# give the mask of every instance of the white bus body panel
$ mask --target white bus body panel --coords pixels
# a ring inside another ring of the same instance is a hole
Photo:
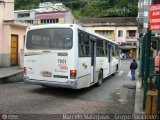
[[[77,85],[78,88],[89,87],[91,82],[92,82],[91,79],[91,58],[89,57],[80,57],[78,60],[78,85],[77,83],[78,87]]]
[[[72,27],[73,31],[76,31],[74,32],[73,33],[73,46],[71,49],[67,50],[29,50],[25,48],[24,65],[27,69],[27,73],[28,74],[24,75],[24,81],[28,83],[35,84],[39,84],[43,85],[61,87],[72,88],[77,89],[77,77],[74,79],[70,79],[70,70],[77,70],[78,53],[77,42],[74,41],[78,41],[77,34],[76,30],[77,31],[76,27]],[[51,77],[45,77],[41,74],[44,72],[46,72],[51,73]],[[68,54],[65,56],[57,55],[63,53]],[[66,27],[66,28],[70,28],[68,24]],[[52,26],[48,26],[50,27],[45,27],[48,28],[52,28]],[[62,28],[64,28],[64,26],[59,27]]]
[[[47,83],[53,84],[57,83],[58,84],[67,84],[70,80],[70,70],[76,70],[77,68],[75,64],[75,56],[73,56],[74,54],[70,52],[57,52],[53,51],[55,52],[51,52],[38,55],[25,56],[25,60],[24,62],[27,69],[27,74],[25,75],[30,81],[31,82],[39,84],[43,84],[49,82]],[[43,72],[46,72],[51,73],[51,76],[43,76]],[[66,53],[69,55],[65,56],[58,56],[59,53]],[[75,79],[71,80],[74,81],[74,80]],[[72,58],[74,59],[69,59]],[[76,87],[75,85],[74,87]]]
[[[109,68],[108,59],[107,56],[106,57],[98,57],[96,58],[96,73],[99,74],[101,68],[103,70],[103,78],[108,77],[109,76],[109,69],[108,68]],[[99,79],[97,78],[97,79]],[[98,75],[97,75],[98,76]],[[98,81],[98,80],[97,81]]]
[[[118,63],[119,65],[118,58],[112,57],[113,58],[112,61],[112,74],[116,72],[117,70],[117,64],[119,67]]]

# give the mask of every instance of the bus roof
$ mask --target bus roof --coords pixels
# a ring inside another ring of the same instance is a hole
[[[63,27],[67,28],[66,27],[68,28],[75,27],[79,29],[89,33],[100,38],[108,41],[117,45],[120,45],[118,43],[110,39],[96,33],[88,30],[85,28],[76,24],[42,24],[44,25],[39,25],[31,26],[27,28],[27,31],[36,29],[51,28],[55,27],[58,28],[65,28]]]

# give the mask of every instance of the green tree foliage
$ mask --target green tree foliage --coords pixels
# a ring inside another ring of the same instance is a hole
[[[80,19],[84,17],[93,17],[95,18],[100,17],[104,17],[108,16],[112,17],[117,16],[135,17],[137,16],[138,8],[138,1],[136,0],[15,0],[15,8],[16,10],[33,9],[38,7],[39,3],[44,2],[51,2],[55,3],[57,2],[61,2],[65,5],[71,9],[74,15],[77,19]]]

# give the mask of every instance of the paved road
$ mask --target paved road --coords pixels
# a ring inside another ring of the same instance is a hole
[[[104,80],[102,86],[98,87],[94,87],[94,86],[86,89],[76,90],[60,88],[47,88],[37,85],[24,84],[23,82],[6,83],[0,84],[0,113],[4,113],[21,114],[55,114],[66,113],[73,114],[71,113],[86,114],[92,114],[97,113],[95,114],[118,113],[133,113],[134,109],[135,89],[134,90],[135,85],[135,81],[131,81],[130,79],[129,66],[129,62],[125,61],[126,62],[121,62],[119,73]]]

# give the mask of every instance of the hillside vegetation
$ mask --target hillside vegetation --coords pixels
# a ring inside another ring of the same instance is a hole
[[[125,17],[136,17],[137,15],[138,4],[138,0],[15,0],[15,10],[26,10],[33,9],[38,7],[39,3],[44,2],[51,2],[55,3],[57,2],[61,2],[72,10],[73,15],[78,19],[89,17],[96,18],[109,16],[112,17],[120,17],[118,16]]]

